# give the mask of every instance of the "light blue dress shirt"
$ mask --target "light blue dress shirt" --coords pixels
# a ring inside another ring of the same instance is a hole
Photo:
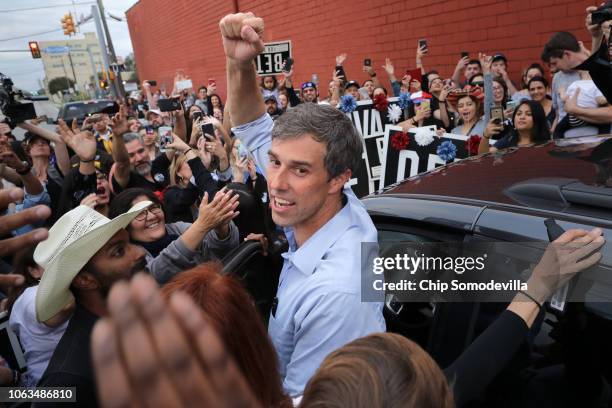
[[[384,332],[386,328],[382,312],[383,303],[361,302],[361,242],[377,242],[377,231],[365,208],[348,186],[344,190],[345,206],[298,249],[291,228],[285,230],[289,244],[289,251],[283,254],[284,262],[277,293],[278,302],[275,312],[270,317],[268,330],[279,357],[280,371],[285,391],[293,397],[301,395],[306,384],[326,356],[352,340],[377,332]],[[268,113],[254,121],[232,129],[254,156],[258,165],[265,171],[267,167],[273,122]],[[371,245],[365,259],[373,259],[378,253],[377,245]]]

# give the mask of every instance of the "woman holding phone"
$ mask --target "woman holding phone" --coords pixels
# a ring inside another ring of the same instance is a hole
[[[506,127],[495,119],[490,120],[485,130],[479,146],[479,154],[487,152],[493,153],[500,149],[518,146],[526,146],[538,143],[544,143],[550,140],[550,132],[544,111],[540,103],[530,100],[524,100],[519,105],[514,112],[512,119],[513,125],[506,125]],[[493,136],[503,133],[503,135],[495,144],[495,146],[490,146],[489,141]]]

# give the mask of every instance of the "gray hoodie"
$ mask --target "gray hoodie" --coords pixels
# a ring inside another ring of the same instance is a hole
[[[178,273],[196,266],[202,263],[213,260],[219,260],[232,249],[239,245],[239,233],[237,228],[232,221],[229,225],[230,231],[228,237],[222,240],[218,238],[215,229],[206,234],[200,246],[196,251],[192,251],[186,247],[181,237],[179,237],[192,225],[190,223],[180,222],[175,223],[166,224],[166,230],[168,234],[174,234],[180,236],[158,254],[155,258],[147,251],[146,257],[147,269],[156,280],[161,284],[165,283]]]

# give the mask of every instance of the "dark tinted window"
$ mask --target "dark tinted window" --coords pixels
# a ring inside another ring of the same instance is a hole
[[[102,111],[105,108],[113,106],[114,103],[111,101],[96,101],[98,102],[84,103],[73,103],[67,104],[63,106],[60,112],[59,117],[66,121],[71,120],[77,118],[83,118],[88,115]]]

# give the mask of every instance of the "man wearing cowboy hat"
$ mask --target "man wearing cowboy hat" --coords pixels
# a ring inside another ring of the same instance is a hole
[[[37,246],[34,253],[34,260],[45,269],[37,291],[35,304],[37,321],[43,322],[58,314],[68,305],[74,302],[76,306],[74,313],[38,385],[48,387],[76,387],[77,403],[82,406],[97,406],[94,377],[92,369],[90,351],[90,338],[93,327],[98,318],[107,314],[106,299],[111,287],[116,281],[128,279],[136,273],[145,269],[145,252],[141,247],[131,244],[126,227],[135,217],[153,203],[146,201],[135,205],[126,213],[111,220],[87,206],[80,206],[68,212],[51,227],[48,238]]]

